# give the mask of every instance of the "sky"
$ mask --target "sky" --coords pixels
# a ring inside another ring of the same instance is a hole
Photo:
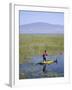
[[[62,12],[44,12],[34,11],[30,11],[20,10],[19,13],[19,25],[23,25],[28,24],[40,22],[52,24],[63,25],[64,25],[64,13]]]

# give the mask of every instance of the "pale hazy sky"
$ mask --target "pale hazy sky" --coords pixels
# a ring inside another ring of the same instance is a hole
[[[19,13],[19,18],[20,22],[19,20],[20,25],[23,25],[33,23],[40,22],[53,24],[64,25],[64,13],[62,12],[44,12],[32,11],[28,11],[20,10]]]

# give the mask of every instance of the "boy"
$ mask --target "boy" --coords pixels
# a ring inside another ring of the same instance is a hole
[[[46,56],[48,56],[47,51],[45,50],[42,56],[43,56],[43,61],[46,61]]]

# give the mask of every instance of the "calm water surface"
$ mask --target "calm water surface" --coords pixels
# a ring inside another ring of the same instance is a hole
[[[49,77],[47,78],[54,77],[64,77],[64,55],[60,55],[54,56],[49,55],[47,58],[47,60],[53,60],[53,61],[57,59],[57,63],[55,63],[48,65],[40,65],[36,63],[38,63],[42,61],[43,61],[42,56],[36,56],[34,57],[30,60],[28,60],[29,62],[22,64],[19,65],[19,77],[20,79],[31,78],[43,78],[47,77],[45,78]]]

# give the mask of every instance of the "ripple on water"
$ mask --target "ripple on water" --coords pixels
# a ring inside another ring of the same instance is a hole
[[[63,77],[64,75],[64,56],[63,55],[60,55],[56,56],[49,56],[48,55],[47,60],[49,59],[54,60],[57,58],[58,63],[57,64],[55,63],[50,65],[46,65],[46,68],[44,69],[46,69],[44,73],[43,70],[43,65],[38,65],[35,63],[41,62],[39,61],[43,61],[42,58],[42,56],[37,56],[32,58],[32,59],[29,63],[21,64],[19,66],[19,77],[20,79],[27,78],[38,78],[51,77]]]

